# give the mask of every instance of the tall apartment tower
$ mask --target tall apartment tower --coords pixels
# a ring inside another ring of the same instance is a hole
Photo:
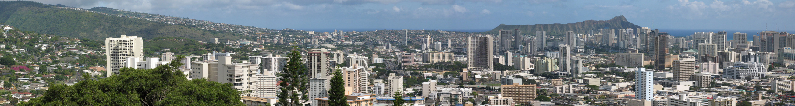
[[[644,68],[639,68],[636,72],[635,96],[639,99],[648,101],[652,101],[654,97],[654,92],[653,76],[654,72],[650,70],[651,71],[646,71],[646,69]]]
[[[576,47],[577,45],[577,40],[578,38],[576,34],[572,31],[567,31],[566,34],[566,44],[572,47]]]
[[[570,70],[572,69],[571,66],[571,46],[563,44],[562,43],[559,47],[561,55],[558,60],[559,64],[558,64],[560,71],[564,72],[568,72],[571,74],[573,74],[574,73]]]
[[[115,74],[119,74],[119,69],[123,68],[127,64],[126,60],[131,57],[136,58],[143,58],[144,54],[143,53],[143,42],[142,37],[121,35],[119,38],[106,38],[105,41],[106,49],[105,47],[106,61],[106,65],[108,70],[106,75],[109,77]]]
[[[541,44],[540,49],[542,49],[542,51],[547,47],[546,38],[546,31],[536,31],[536,36],[537,38],[535,39],[540,39],[541,43],[540,41]]]
[[[307,57],[306,63],[309,73],[310,80],[309,81],[309,98],[314,101],[314,97],[315,98],[327,97],[328,95],[327,91],[330,89],[330,76],[332,73],[330,66],[329,57],[330,52],[326,49],[313,49],[308,52]]]
[[[468,70],[471,71],[492,71],[493,69],[493,64],[494,60],[492,59],[494,55],[493,44],[493,39],[490,35],[487,35],[483,36],[476,36],[468,37],[467,47],[468,65]]]
[[[726,42],[727,32],[725,31],[719,31],[713,36],[712,41],[713,39],[712,43],[717,45],[717,51],[724,51],[728,50],[728,47]]]
[[[402,92],[403,88],[403,77],[401,76],[396,76],[395,73],[390,73],[388,76],[389,90],[386,91],[390,91],[386,94],[393,95],[397,92],[399,92],[403,94],[405,94],[405,92]]]
[[[521,51],[522,49],[522,45],[524,45],[525,41],[525,37],[521,35],[521,31],[518,29],[514,29],[513,34],[513,38],[515,39],[514,42],[513,46],[513,51]]]
[[[329,79],[332,72],[330,67],[329,66],[329,54],[330,52],[326,49],[312,49],[308,54],[307,58],[307,62],[306,64],[309,70],[310,78],[324,78]]]
[[[732,45],[734,45],[731,47],[736,49],[736,51],[743,51],[749,48],[750,48],[749,43],[747,37],[747,33],[745,33],[735,32],[733,35]]]
[[[660,32],[658,31],[660,30],[656,29],[650,33],[655,39],[653,40],[654,44],[654,60],[655,58],[654,64],[655,62],[654,66],[655,70],[664,70],[665,66],[666,57],[668,54],[668,34],[664,32]]]
[[[498,51],[500,53],[505,53],[505,52],[510,50],[513,49],[511,45],[513,44],[512,40],[513,36],[513,31],[507,30],[500,30],[499,35],[498,35],[500,38],[499,44],[500,43]]]
[[[691,57],[685,57],[687,58],[682,58],[679,60],[675,60],[673,63],[673,74],[674,80],[679,81],[689,81],[689,79],[696,71],[695,72],[696,66],[696,62],[695,58]]]

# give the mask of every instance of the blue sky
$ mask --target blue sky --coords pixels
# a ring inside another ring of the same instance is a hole
[[[491,29],[501,24],[518,25],[564,23],[571,23],[586,20],[606,20],[619,15],[624,15],[629,21],[641,26],[662,29],[701,29],[724,30],[764,30],[766,25],[768,29],[775,29],[788,30],[795,29],[795,0],[33,0],[47,4],[62,4],[81,8],[104,7],[182,17],[266,28],[277,29],[289,28],[294,29],[448,29]]]

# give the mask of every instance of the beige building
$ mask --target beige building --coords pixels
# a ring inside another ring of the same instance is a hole
[[[692,76],[690,79],[691,81],[695,81],[696,83],[695,87],[696,86],[698,86],[704,88],[710,87],[714,79],[711,78],[711,73],[697,73],[693,75]]]
[[[348,95],[354,93],[370,93],[369,90],[369,83],[368,78],[369,74],[363,67],[353,66],[351,67],[344,67],[341,69],[342,71],[344,83],[345,90],[345,94]]]
[[[356,93],[352,93],[354,94],[346,95],[347,98],[346,99],[349,106],[373,106],[376,101],[375,96],[376,95],[370,94]],[[330,106],[328,103],[329,99],[328,97],[325,97],[321,98],[316,98],[314,103],[311,104],[315,104],[318,106]]]
[[[432,53],[429,53],[429,63],[433,63],[446,62],[450,62],[454,60],[454,55],[453,53],[445,52],[436,52]]]
[[[276,98],[265,98],[255,97],[243,96],[245,97],[241,97],[241,101],[247,106],[275,106],[275,105],[278,101],[278,99]],[[267,104],[272,104],[270,105],[265,105]]]
[[[257,82],[257,77],[254,77],[255,74],[259,73],[259,65],[255,64],[251,64],[246,61],[242,63],[233,63],[232,58],[229,53],[218,53],[212,55],[219,60],[213,60],[195,61],[191,63],[191,71],[190,73],[191,79],[196,79],[203,78],[209,81],[213,81],[221,83],[232,83],[235,89],[239,91],[243,91],[250,90],[253,92],[258,92],[257,86],[255,86]]]
[[[504,97],[509,97],[513,99],[516,103],[521,104],[530,104],[536,97],[536,85],[532,84],[528,84],[530,85],[502,85],[501,88],[501,95]]]
[[[487,105],[498,106],[514,106],[516,104],[513,99],[512,97],[505,97],[501,95],[496,95],[498,96],[488,96],[489,104]]]
[[[695,73],[695,65],[696,63],[695,58],[683,58],[679,60],[675,60],[673,64],[673,72],[674,80],[679,81],[689,81],[690,77]]]
[[[652,106],[652,101],[648,101],[643,99],[628,99],[627,102],[627,106]]]
[[[388,86],[389,86],[387,91],[390,91],[384,94],[389,94],[390,96],[395,94],[395,92],[400,92],[401,94],[405,94],[405,92],[403,92],[404,87],[403,86],[403,77],[401,76],[396,76],[395,73],[390,73],[388,77]]]
[[[617,65],[629,67],[643,67],[644,63],[644,54],[642,53],[617,53],[616,56],[615,60],[614,60],[616,64]]]
[[[109,77],[115,74],[119,74],[119,69],[123,68],[127,64],[126,60],[131,57],[138,58],[143,58],[144,54],[143,53],[143,42],[142,37],[121,35],[119,38],[106,38],[105,41],[106,68],[108,69],[106,76]]]

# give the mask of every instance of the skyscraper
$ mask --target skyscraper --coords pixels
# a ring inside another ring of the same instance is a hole
[[[664,70],[665,66],[666,56],[669,52],[668,51],[668,34],[664,32],[658,32],[660,31],[656,29],[650,33],[654,38],[653,43],[654,41],[654,64],[655,70]]]
[[[513,44],[512,40],[513,36],[513,31],[507,30],[500,30],[499,35],[498,35],[500,38],[500,44],[498,50],[499,53],[504,53],[513,49],[511,45]]]
[[[577,40],[578,38],[576,34],[572,31],[567,31],[566,34],[566,41],[565,39],[566,44],[572,47],[576,47],[577,45]]]
[[[474,36],[468,37],[467,47],[468,65],[468,70],[471,71],[492,71],[493,69],[493,64],[494,60],[492,59],[494,55],[493,44],[493,38],[489,35],[486,35],[482,36]]]
[[[543,52],[546,47],[547,47],[546,42],[546,32],[544,31],[536,31],[536,36],[537,38],[535,39],[540,39],[541,43],[540,41],[541,44],[540,49],[542,49]]]
[[[674,80],[679,81],[688,81],[691,76],[691,75],[695,74],[696,64],[695,58],[691,57],[684,57],[686,58],[682,58],[679,60],[675,60],[673,63],[673,74]]]
[[[126,60],[131,57],[136,58],[143,58],[144,54],[143,53],[143,42],[142,37],[121,35],[119,38],[106,38],[105,43],[106,65],[108,70],[106,76],[109,77],[115,74],[119,74],[119,69],[123,68],[127,64]]]
[[[750,48],[749,43],[747,37],[748,37],[746,33],[735,32],[733,35],[732,45],[734,45],[731,47],[735,48],[735,51],[743,51],[749,48]]]
[[[309,73],[310,78],[322,78],[329,79],[328,75],[331,75],[331,69],[329,66],[329,54],[330,52],[326,49],[312,49],[308,54],[307,58],[307,62],[306,64],[310,72]]]
[[[523,44],[524,46],[525,37],[521,35],[521,31],[517,29],[514,29],[513,34],[513,38],[515,39],[514,42],[513,47],[513,51],[521,51],[522,49]]]
[[[560,51],[561,55],[558,60],[559,64],[558,65],[561,72],[568,72],[571,74],[573,74],[571,70],[571,46],[563,44],[562,44],[560,45],[559,46],[559,53]]]
[[[653,76],[654,72],[652,71],[648,71],[647,72],[645,68],[639,68],[636,72],[636,74],[635,95],[638,99],[649,101],[652,101],[654,97],[654,92],[653,94],[654,89],[653,80]]]

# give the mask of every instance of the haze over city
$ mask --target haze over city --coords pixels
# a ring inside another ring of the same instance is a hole
[[[432,29],[455,30],[486,30],[491,29],[500,24],[521,25],[563,23],[571,23],[586,20],[604,20],[615,16],[624,15],[629,21],[641,26],[663,29],[699,29],[722,30],[749,30],[782,29],[795,28],[792,24],[784,24],[795,22],[790,18],[795,17],[795,1],[790,0],[613,0],[32,0],[48,4],[60,4],[83,8],[104,7],[204,20],[265,28],[280,29],[286,28],[307,30],[360,29]]]

